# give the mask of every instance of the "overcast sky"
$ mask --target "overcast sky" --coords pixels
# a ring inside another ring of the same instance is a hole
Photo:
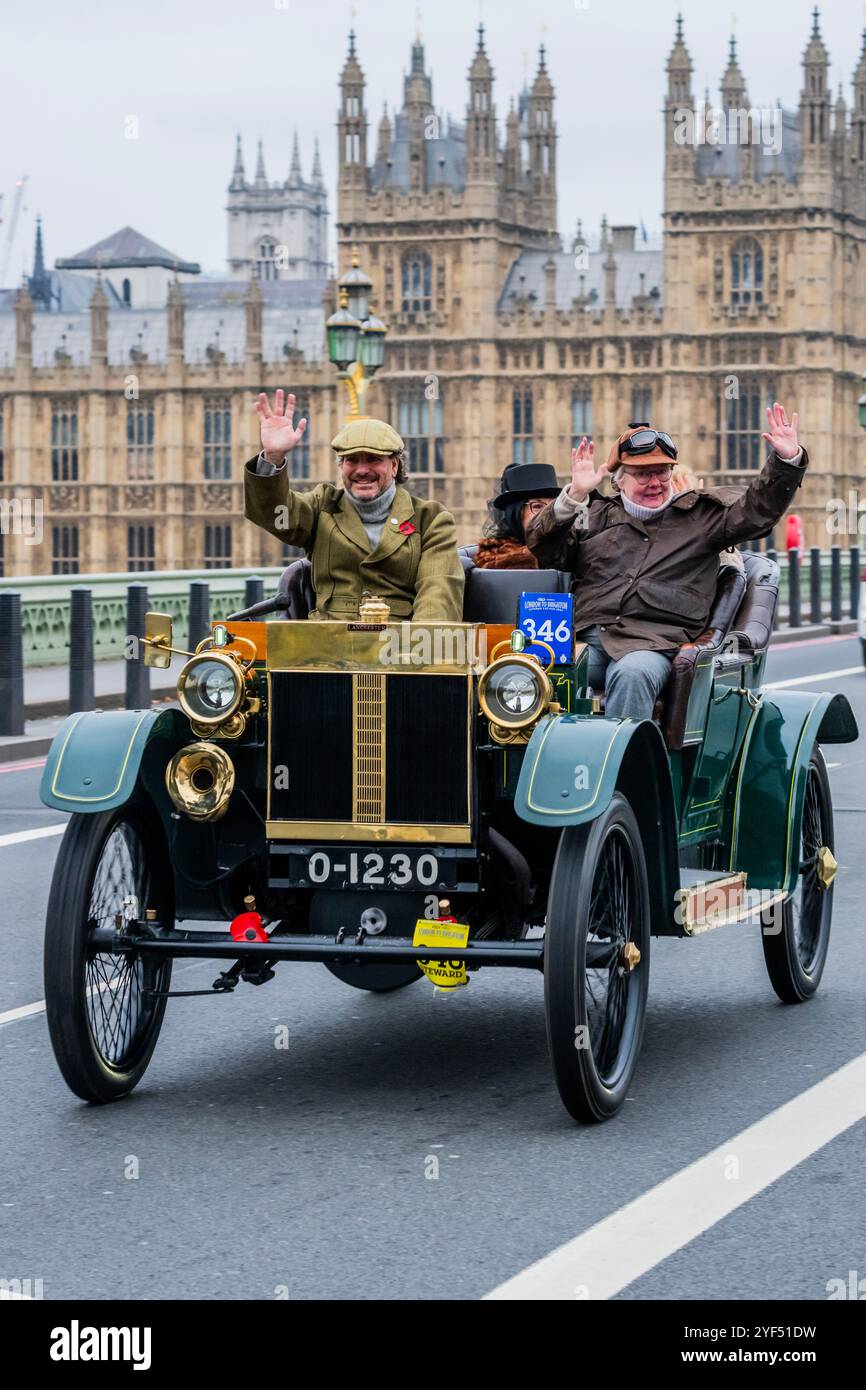
[[[384,101],[397,106],[416,28],[421,28],[436,107],[463,120],[478,16],[486,23],[486,48],[494,67],[497,117],[503,123],[511,96],[536,69],[538,43],[545,42],[557,100],[559,232],[570,238],[578,215],[594,235],[604,212],[612,222],[644,222],[653,236],[661,231],[662,128],[659,114],[677,10],[682,8],[698,96],[707,84],[716,95],[733,23],[752,104],[797,104],[801,59],[811,25],[811,3],[762,0],[720,5],[690,0],[434,0],[417,6],[400,0],[121,0],[2,0],[0,57],[0,190],[3,194],[0,258],[2,264],[17,178],[30,175],[4,285],[15,284],[30,267],[35,216],[42,213],[48,261],[75,253],[127,224],[208,271],[226,270],[226,197],[237,130],[242,133],[248,176],[253,172],[256,138],[263,137],[268,180],[287,177],[293,132],[298,130],[304,173],[309,176],[315,134],[319,134],[332,218],[335,211],[337,81],[352,24],[366,81],[371,145]],[[848,100],[866,9],[858,0],[830,0],[822,5],[821,29],[830,54],[833,89],[842,80]],[[138,117],[138,140],[124,137],[129,116]]]

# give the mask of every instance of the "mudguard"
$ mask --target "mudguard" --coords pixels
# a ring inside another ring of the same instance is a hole
[[[129,800],[136,786],[145,749],[157,739],[179,745],[189,734],[188,722],[177,709],[127,711],[123,710],[95,711],[71,714],[60,727],[49,751],[40,786],[40,798],[45,805],[67,812],[95,813],[114,809]]]
[[[749,888],[783,889],[792,894],[797,884],[799,864],[799,839],[809,761],[815,744],[853,742],[858,736],[857,724],[847,698],[841,694],[765,690],[745,736],[741,760],[734,785],[731,844],[729,868],[747,872]]]
[[[595,716],[555,715],[542,720],[532,734],[523,761],[514,804],[518,816],[529,822],[554,828],[586,825],[605,811],[616,789],[626,795],[638,820],[647,862],[654,934],[683,935],[682,927],[675,922],[676,894],[679,884],[677,853],[677,826],[669,759],[659,727],[653,721],[614,720]]]

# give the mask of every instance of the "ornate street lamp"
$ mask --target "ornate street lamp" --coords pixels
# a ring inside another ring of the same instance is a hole
[[[384,357],[384,339],[388,328],[372,312],[369,304],[372,281],[360,267],[357,249],[353,249],[351,267],[338,282],[339,307],[326,324],[329,360],[337,366],[348,393],[350,408],[348,418],[357,418],[363,415],[367,390],[373,375],[382,365]]]

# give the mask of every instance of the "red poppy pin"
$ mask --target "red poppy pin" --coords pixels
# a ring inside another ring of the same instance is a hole
[[[408,536],[415,533],[415,528],[410,521],[406,521],[401,524],[398,529],[403,534]]]

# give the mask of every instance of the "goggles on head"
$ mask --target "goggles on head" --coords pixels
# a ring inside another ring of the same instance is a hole
[[[658,431],[648,427],[641,427],[621,441],[618,447],[618,458],[625,456],[637,457],[651,453],[657,448],[675,462],[678,456],[678,448],[667,432]]]

